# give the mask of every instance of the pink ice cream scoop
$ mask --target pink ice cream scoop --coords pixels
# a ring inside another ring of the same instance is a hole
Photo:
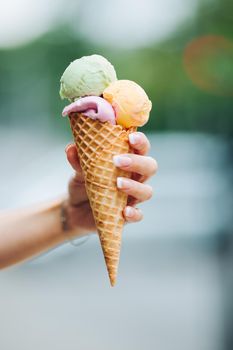
[[[86,96],[88,97],[84,97],[80,98],[74,102],[65,107],[62,113],[63,116],[66,116],[72,113],[76,112],[81,113],[86,116],[92,119],[96,120],[96,119],[100,121],[101,122],[109,122],[112,124],[116,124],[115,118],[115,114],[111,104],[104,99],[100,97],[96,96]]]

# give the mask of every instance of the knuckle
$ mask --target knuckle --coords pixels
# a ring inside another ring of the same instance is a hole
[[[77,173],[70,179],[69,184],[69,188],[74,187],[79,187],[84,185],[84,179],[81,174],[82,173]]]

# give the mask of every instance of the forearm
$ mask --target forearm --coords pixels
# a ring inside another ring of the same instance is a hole
[[[61,222],[60,216],[62,200],[52,201],[42,205],[33,207],[29,209],[23,209],[15,211],[4,212],[0,213],[0,268],[3,268],[27,259],[63,242],[68,237],[74,233],[72,232],[63,232]]]

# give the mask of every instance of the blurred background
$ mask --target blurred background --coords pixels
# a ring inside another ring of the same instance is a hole
[[[0,193],[0,209],[17,208],[65,194],[67,182],[72,172],[65,159],[64,146],[72,140],[68,122],[60,117],[65,103],[59,99],[59,79],[67,65],[76,58],[95,53],[102,54],[112,62],[118,73],[118,77],[134,80],[143,86],[154,104],[150,121],[143,130],[152,141],[151,155],[159,161],[159,173],[151,181],[154,191],[154,198],[142,206],[145,218],[141,223],[125,226],[118,282],[114,289],[110,288],[97,236],[93,236],[83,245],[76,248],[67,243],[26,263],[0,272],[0,348],[6,350],[25,349],[110,350],[149,349],[172,350],[232,350],[233,303],[232,298],[233,276],[232,272],[233,252],[232,226],[233,222],[232,162],[233,112],[233,4],[231,0],[101,0],[97,1],[85,0],[2,0],[0,16]]]

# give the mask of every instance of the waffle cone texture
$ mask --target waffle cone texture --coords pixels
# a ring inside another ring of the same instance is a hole
[[[92,210],[106,264],[110,280],[111,285],[114,286],[116,282],[117,273],[119,261],[124,220],[122,212],[127,203],[127,195],[117,189],[116,181],[118,177],[130,177],[130,173],[124,171],[115,167],[112,158],[116,155],[130,152],[128,137],[129,133],[135,130],[135,128],[126,130],[119,125],[113,125],[108,122],[103,123],[85,116],[80,113],[71,113],[69,116],[71,129],[73,134],[85,180],[86,189]]]

